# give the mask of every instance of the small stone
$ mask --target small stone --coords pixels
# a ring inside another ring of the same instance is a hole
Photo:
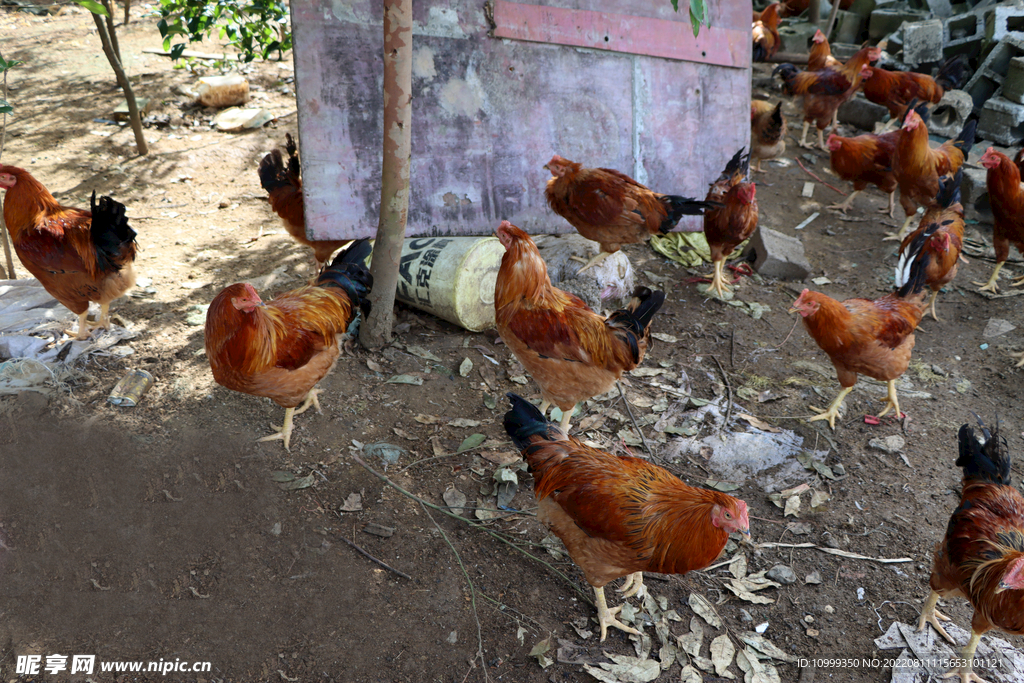
[[[810,274],[811,266],[805,255],[802,242],[798,239],[770,229],[760,226],[755,232],[747,249],[744,254],[744,259],[752,253],[755,257],[753,268],[763,277],[791,280],[802,280]]]
[[[274,536],[280,536],[282,532],[282,526],[280,522],[276,522],[271,528],[270,533]]]
[[[813,623],[814,619],[813,615],[807,614],[809,615],[805,615],[804,620],[807,623]]]
[[[749,623],[753,622],[753,618],[751,614],[746,610],[741,608],[740,611],[740,618],[742,622]]]
[[[389,538],[395,533],[395,527],[388,527],[374,523],[368,523],[363,528],[364,532],[384,538]]]
[[[811,628],[807,629],[806,634],[810,637],[816,637],[819,635],[819,631],[815,629]]]
[[[767,572],[766,576],[770,579],[784,585],[789,585],[795,583],[797,579],[796,575],[792,568],[781,564],[773,567]]]
[[[1006,320],[995,318],[990,318],[983,332],[984,339],[1000,336],[1017,328]]]
[[[824,611],[829,614],[833,614],[835,612],[835,608],[831,605],[827,605],[824,607]]]
[[[947,376],[948,373],[940,366],[936,364],[931,364],[931,370],[936,374],[942,376]]]
[[[822,580],[819,571],[814,571],[806,576],[805,580],[805,584],[821,584]]]
[[[889,454],[896,454],[900,452],[905,445],[905,441],[902,436],[895,435],[882,438],[871,439],[868,445],[871,447]]]

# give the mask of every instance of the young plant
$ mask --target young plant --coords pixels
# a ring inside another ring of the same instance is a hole
[[[158,27],[164,40],[164,49],[170,50],[172,59],[180,59],[188,43],[171,44],[174,36],[184,36],[189,43],[198,42],[217,31],[217,35],[239,50],[242,61],[251,62],[258,56],[266,61],[275,50],[279,60],[285,51],[293,47],[288,6],[281,0],[160,0],[160,19]]]

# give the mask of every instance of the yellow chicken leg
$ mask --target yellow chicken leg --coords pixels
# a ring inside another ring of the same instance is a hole
[[[994,294],[998,293],[999,289],[997,282],[999,273],[1005,262],[998,262],[995,267],[987,283],[973,282],[976,285],[980,285],[980,292],[988,291]]]
[[[320,390],[314,386],[307,394],[302,403],[298,408],[286,408],[284,423],[281,427],[271,424],[272,428],[279,431],[257,440],[261,442],[276,440],[283,440],[285,449],[289,451],[290,436],[293,429],[293,417],[304,412],[312,405],[316,409],[318,413],[322,412],[317,396]]]
[[[928,307],[932,316],[936,321],[940,321],[937,315],[935,306],[938,294],[938,290],[933,290],[932,292],[930,301]]]
[[[1012,281],[1010,286],[1015,287],[1024,286],[1024,275],[1023,275],[1018,278],[1017,279]]]
[[[615,617],[622,609],[621,605],[614,608],[608,608],[606,602],[603,587],[595,587],[596,604],[601,634],[601,643],[606,639],[607,631],[609,626],[617,628],[628,633],[640,635],[639,631],[620,622]]]
[[[803,127],[800,141],[798,142],[798,146],[805,148],[810,148],[810,145],[806,141],[806,136],[809,129],[809,124],[808,120],[803,122]]]
[[[974,673],[972,664],[977,647],[980,641],[981,634],[972,629],[971,636],[961,655],[960,659],[963,663],[958,669],[948,672],[941,677],[944,679],[959,677],[962,683],[988,683]]]
[[[598,254],[593,257],[579,270],[577,274],[581,273],[601,263],[612,254],[601,250]]]
[[[839,416],[839,410],[846,396],[852,391],[853,386],[842,389],[842,390],[827,410],[823,411],[810,405],[810,408],[819,414],[809,419],[808,422],[820,420],[828,420],[830,426],[834,431],[835,427],[834,424],[835,418]]]
[[[823,130],[819,129],[817,131],[818,143],[818,148],[827,153],[831,152],[829,148],[825,143],[823,136]]]
[[[880,418],[887,414],[890,409],[895,409],[895,414],[898,420],[904,414],[900,411],[896,391],[896,380],[888,380],[888,390],[885,408],[876,416]]]
[[[724,276],[724,260],[714,261],[714,273],[708,291],[715,291],[719,299],[724,299],[726,294],[732,291],[732,288]]]
[[[888,205],[887,209],[880,209],[879,211],[883,213],[887,213],[890,217],[890,218],[894,218],[895,204],[895,190],[889,193],[888,200]]]
[[[827,207],[828,208],[837,210],[845,214],[851,207],[854,199],[861,191],[855,190],[843,202],[834,204]]]
[[[906,235],[911,222],[917,215],[917,212],[908,215],[901,228],[895,233],[888,233],[883,237],[883,241],[895,241],[902,242],[902,241]]]
[[[96,323],[89,323],[87,319],[88,314],[88,310],[79,315],[78,330],[74,338],[76,340],[86,340],[90,335],[90,330],[98,326]]]
[[[276,440],[283,440],[285,449],[289,451],[290,436],[293,428],[293,416],[295,412],[295,408],[286,408],[283,426],[271,425],[278,432],[256,440],[262,442]]]
[[[1020,361],[1013,367],[1018,368],[1024,367],[1024,352],[1017,353],[1011,353],[1010,356],[1014,358],[1020,358]]]
[[[936,606],[939,596],[938,592],[932,591],[922,610],[917,630],[918,632],[922,631],[926,628],[926,624],[930,623],[941,636],[950,643],[955,645],[955,641],[952,638],[939,623],[939,620],[946,621],[952,621],[949,617],[937,611]]]
[[[623,598],[628,598],[637,595],[643,598],[643,593],[646,589],[643,580],[643,576],[642,572],[636,572],[627,576],[623,584],[617,591],[623,594]]]

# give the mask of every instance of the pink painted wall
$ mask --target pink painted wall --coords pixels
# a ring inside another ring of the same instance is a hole
[[[543,193],[549,173],[541,167],[556,153],[587,165],[613,167],[662,192],[701,197],[735,151],[749,142],[750,57],[750,0],[720,0],[711,7],[711,27],[695,42],[686,13],[674,14],[668,0],[539,0],[536,7],[496,0],[494,33],[518,38],[493,37],[481,1],[414,2],[412,173],[408,235],[489,234],[505,218],[533,233],[569,232],[573,228],[547,208]],[[368,0],[292,0],[299,121],[308,232],[313,239],[373,236],[378,222],[381,151],[382,5]],[[609,50],[580,47],[608,42]],[[680,60],[636,52],[685,56]]]

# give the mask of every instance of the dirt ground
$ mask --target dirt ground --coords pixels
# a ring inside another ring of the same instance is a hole
[[[150,113],[169,125],[146,128],[152,154],[137,158],[130,130],[104,121],[121,98],[87,14],[68,8],[57,18],[0,12],[3,55],[27,62],[9,75],[13,105],[2,162],[26,167],[66,204],[86,206],[92,190],[125,202],[142,248],[135,269],[149,280],[112,307],[140,333],[127,358],[95,357],[83,368],[91,377],[51,400],[32,391],[0,399],[0,675],[4,681],[65,681],[65,674],[15,675],[16,655],[95,654],[98,660],[209,661],[208,674],[93,674],[91,681],[590,681],[579,661],[610,661],[601,654],[635,655],[634,645],[618,630],[598,646],[588,585],[569,560],[546,551],[527,473],[505,511],[478,529],[422,506],[397,487],[438,506],[453,487],[487,507],[497,465],[516,459],[501,426],[506,391],[537,394],[536,385],[515,383],[522,370],[492,332],[474,334],[400,306],[394,344],[377,353],[355,348],[322,383],[323,413],[297,417],[290,454],[278,442],[256,443],[283,415],[276,404],[215,386],[203,354],[202,307],[227,283],[258,278],[270,294],[300,284],[310,273],[309,253],[291,241],[269,209],[255,171],[259,159],[297,125],[290,58],[247,69],[255,100],[281,117],[266,128],[232,136],[209,129],[209,114],[173,90],[198,77],[140,49],[160,46],[154,18],[139,18],[118,33],[138,93],[154,101]],[[880,656],[872,641],[895,620],[914,624],[927,588],[932,552],[958,499],[955,430],[975,412],[991,423],[998,414],[1012,454],[1020,453],[1024,420],[1021,373],[1010,358],[1024,323],[1020,299],[981,297],[969,281],[987,279],[992,261],[973,256],[939,301],[940,322],[923,323],[907,380],[925,397],[901,394],[907,424],[866,425],[861,416],[879,409],[878,389],[854,391],[835,432],[805,420],[808,405],[829,403],[839,387],[827,358],[786,310],[805,283],[742,280],[737,298],[771,307],[760,319],[698,293],[687,272],[642,245],[627,249],[642,282],[670,293],[653,329],[676,340],[656,343],[643,367],[665,370],[656,377],[630,376],[625,387],[656,456],[691,484],[715,475],[702,450],[679,457],[681,446],[718,433],[720,418],[695,419],[676,396],[686,381],[697,400],[735,399],[734,409],[796,433],[831,469],[834,480],[789,462],[772,481],[748,477],[731,493],[749,502],[756,542],[809,543],[876,558],[911,557],[911,562],[884,564],[807,549],[768,547],[745,551],[749,574],[788,564],[798,582],[762,591],[771,604],[753,604],[726,591],[727,565],[681,578],[652,576],[647,583],[682,619],[668,624],[674,637],[690,632],[690,594],[705,595],[724,621],[724,630],[704,625],[704,658],[711,638],[767,622],[765,637],[791,656],[828,658]],[[769,164],[757,184],[762,224],[802,238],[821,290],[837,298],[878,295],[891,285],[895,249],[881,235],[898,224],[876,212],[886,200],[876,189],[863,194],[847,218],[823,208],[840,196],[818,183],[810,200],[800,196],[808,176],[791,160],[785,167]],[[587,407],[588,438],[614,450],[635,438],[616,396]],[[136,409],[114,408],[104,400],[119,377],[134,367],[151,371],[157,383]],[[785,517],[767,494],[804,483],[832,498],[813,511],[806,493],[798,518]],[[818,669],[818,681],[889,681],[888,668]],[[355,444],[391,443],[403,449],[396,464],[366,453]],[[868,440],[895,435],[907,439],[901,455],[870,449]],[[803,162],[826,181],[841,187],[820,151]],[[989,318],[1008,320],[1019,330],[988,340],[982,335]],[[793,663],[775,662],[782,681],[814,680]],[[966,628],[972,613],[964,600],[952,600],[945,612]],[[552,665],[542,669],[530,650],[550,637]],[[358,554],[345,539],[412,578],[401,577]],[[484,434],[484,444],[455,456],[464,438]],[[413,373],[423,385],[386,383],[394,375]],[[307,488],[281,489],[289,475],[313,481]],[[352,459],[353,452],[395,484],[389,485]],[[822,215],[798,233],[792,229],[817,210]],[[658,680],[679,680],[677,663]],[[799,130],[796,107],[788,105],[791,127]],[[752,430],[734,417],[730,433]],[[474,366],[464,377],[458,371],[467,357]],[[985,238],[990,226],[971,224]],[[816,571],[822,583],[804,583]]]

